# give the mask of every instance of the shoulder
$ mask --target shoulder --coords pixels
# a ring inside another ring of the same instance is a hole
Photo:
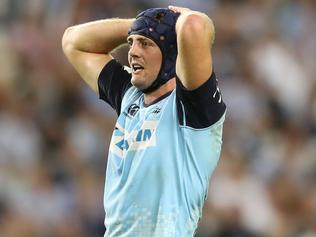
[[[118,114],[121,109],[122,100],[124,96],[127,91],[132,85],[130,81],[131,80],[131,76],[129,68],[121,64],[117,60],[113,59],[104,66],[100,73],[98,81],[99,97],[108,103],[115,109]]]

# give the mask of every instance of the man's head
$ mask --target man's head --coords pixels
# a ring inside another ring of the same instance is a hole
[[[136,18],[128,32],[128,41],[130,45],[129,58],[129,63],[133,70],[132,83],[146,93],[153,91],[169,80],[175,77],[175,66],[177,54],[177,46],[175,26],[179,14],[172,11],[166,8],[153,8],[144,11],[137,15]]]

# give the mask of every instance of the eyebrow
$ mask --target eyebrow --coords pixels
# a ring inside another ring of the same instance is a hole
[[[136,38],[129,37],[128,39],[127,37],[127,42],[130,42],[135,40],[141,42],[142,42],[146,41],[150,43],[152,41],[144,37],[134,37]]]

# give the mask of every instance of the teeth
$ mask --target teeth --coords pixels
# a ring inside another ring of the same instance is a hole
[[[135,70],[135,72],[143,69],[143,67],[138,64],[133,64],[132,66],[134,72]]]
[[[134,72],[136,72],[142,70],[142,68],[134,68]]]

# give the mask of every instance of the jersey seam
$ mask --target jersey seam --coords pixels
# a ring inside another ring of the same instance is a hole
[[[187,125],[180,125],[178,126],[182,129],[186,129],[196,131],[203,131],[211,129],[212,130],[216,128],[218,126],[224,122],[224,118],[226,114],[226,108],[223,114],[218,121],[211,125],[207,127],[203,128],[194,128]]]

